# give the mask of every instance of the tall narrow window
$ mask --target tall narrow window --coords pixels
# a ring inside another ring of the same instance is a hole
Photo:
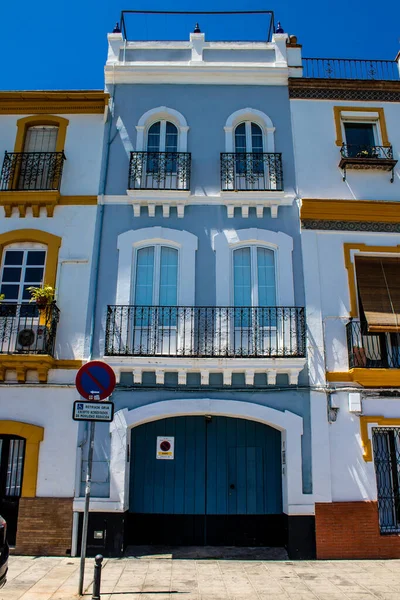
[[[178,131],[175,125],[168,121],[163,120],[153,124],[148,130],[147,143],[148,160],[147,161],[147,173],[175,173],[177,165],[175,153],[177,152],[178,142]]]
[[[6,311],[8,315],[12,310],[16,311],[16,305],[20,304],[25,305],[21,309],[21,315],[30,313],[36,310],[35,306],[29,303],[31,297],[28,287],[40,287],[43,283],[46,254],[46,250],[42,249],[35,249],[11,248],[4,251],[1,269],[1,284],[0,293],[4,294],[5,298],[2,305],[2,312]]]
[[[56,147],[58,131],[58,126],[30,126],[26,133],[24,145],[24,152],[56,152]]]
[[[263,159],[263,134],[260,126],[255,123],[247,121],[238,125],[235,130],[235,140],[236,166],[236,174],[243,175],[251,179],[254,174],[257,180],[262,175],[264,170]]]
[[[24,152],[21,157],[18,167],[19,175],[18,173],[19,188],[27,190],[47,190],[57,188],[58,183],[56,182],[57,172],[59,166],[57,158],[56,151],[58,128],[57,126],[32,126],[27,129],[24,144]]]
[[[373,434],[372,438],[373,442],[374,460],[376,475],[378,497],[379,519],[381,533],[395,533],[400,531],[400,428],[373,428]]]

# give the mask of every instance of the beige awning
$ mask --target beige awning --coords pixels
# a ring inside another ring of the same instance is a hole
[[[369,257],[360,256],[355,259],[357,282],[359,294],[362,306],[368,325],[368,331],[373,332],[400,332],[400,258],[391,258]]]

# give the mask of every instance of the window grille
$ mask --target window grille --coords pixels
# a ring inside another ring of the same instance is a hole
[[[372,438],[377,485],[380,530],[382,534],[396,533],[400,532],[400,443],[400,428],[373,428],[373,434]]]

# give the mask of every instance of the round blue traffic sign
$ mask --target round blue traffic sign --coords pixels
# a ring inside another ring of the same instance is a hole
[[[91,361],[81,367],[76,376],[75,384],[77,389],[81,396],[88,400],[103,400],[111,395],[116,385],[116,378],[113,369],[107,364],[101,361]]]

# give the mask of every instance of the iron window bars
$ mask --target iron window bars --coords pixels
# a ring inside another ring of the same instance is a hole
[[[221,189],[224,191],[257,191],[261,190],[268,191],[283,191],[283,180],[282,157],[281,153],[235,153],[221,153]]]
[[[3,301],[0,305],[0,354],[44,354],[54,356],[54,351],[56,334],[59,317],[59,310],[55,303],[52,303],[43,308],[38,308],[36,304],[32,303],[21,304],[9,303]]]
[[[349,358],[349,368],[400,368],[400,334],[394,333],[369,333],[367,323],[356,320],[351,320],[346,326],[346,330]]]
[[[51,190],[56,191],[60,190],[61,178],[65,156],[63,152],[25,152],[11,153],[6,151],[3,163],[0,179],[0,191],[36,190],[41,191]]]
[[[199,307],[165,306],[124,306],[110,305],[107,312],[105,354],[109,356],[156,356],[215,357],[305,357],[305,312],[303,307]]]
[[[399,480],[400,470],[400,428],[373,427],[372,432],[372,437],[375,469],[377,485],[379,518],[379,522],[381,534],[388,534],[399,533],[400,529],[400,484]]]
[[[184,152],[139,152],[135,151],[130,153],[129,178],[128,189],[140,189],[145,190],[149,189],[160,190],[190,190],[191,154]]]

